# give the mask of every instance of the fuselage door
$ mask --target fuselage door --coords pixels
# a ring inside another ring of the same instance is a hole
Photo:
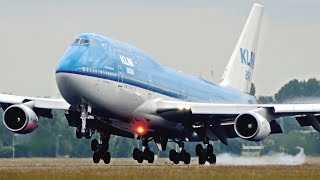
[[[118,66],[118,88],[119,86],[121,90],[123,86],[123,71],[122,66]]]
[[[186,93],[184,84],[181,84],[181,99],[184,100],[186,99]]]
[[[152,96],[152,77],[149,73],[148,78],[148,97],[151,98]]]

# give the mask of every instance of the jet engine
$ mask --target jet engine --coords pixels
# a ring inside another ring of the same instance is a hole
[[[262,109],[258,108],[258,109],[250,111],[246,113],[241,114],[236,118],[234,126],[235,131],[239,137],[240,137],[247,140],[255,141],[259,141],[266,138],[271,132],[271,127],[268,119],[272,116],[268,113],[266,109]]]
[[[7,129],[15,133],[24,134],[30,133],[35,130],[38,126],[38,117],[34,111],[30,108],[23,104],[19,104],[21,105],[13,105],[7,108],[3,114],[3,123]]]

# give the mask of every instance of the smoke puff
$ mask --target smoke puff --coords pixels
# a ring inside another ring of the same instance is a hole
[[[246,166],[250,166],[255,165],[253,166],[272,165],[280,165],[291,166],[300,165],[304,163],[305,162],[305,158],[304,149],[300,147],[296,147],[300,150],[298,154],[294,155],[290,155],[285,153],[276,153],[272,152],[267,155],[262,156],[258,157],[247,157],[235,155],[227,153],[219,154],[217,157],[217,164],[220,165],[225,165]]]

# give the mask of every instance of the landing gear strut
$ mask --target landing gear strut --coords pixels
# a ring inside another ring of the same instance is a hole
[[[182,142],[178,144],[180,145],[179,146],[180,152],[175,151],[177,150],[172,149],[170,150],[169,155],[170,160],[175,164],[177,164],[181,161],[183,161],[185,165],[186,164],[190,164],[191,158],[190,154],[184,149],[184,143]]]
[[[205,164],[206,161],[210,163],[211,164],[215,164],[216,162],[216,156],[213,152],[213,146],[211,144],[207,144],[206,150],[201,144],[197,144],[196,147],[196,155],[199,156],[199,164]]]
[[[93,139],[91,142],[91,149],[94,153],[93,154],[93,162],[98,164],[101,158],[103,160],[105,164],[109,164],[111,159],[111,156],[109,151],[108,153],[109,143],[110,135],[111,134],[107,133],[100,132],[100,141]]]
[[[135,148],[133,151],[132,156],[133,154],[133,159],[136,160],[137,160],[137,162],[141,163],[144,161],[142,160],[147,160],[149,164],[154,162],[154,152],[150,150],[150,147],[149,149],[148,144],[149,140],[147,139],[143,139],[143,145],[142,152],[139,148]]]
[[[76,130],[76,137],[79,139],[81,139],[83,136],[87,138],[88,139],[90,139],[94,133],[94,130],[90,129],[92,128],[87,128],[87,120],[89,119],[89,115],[88,114],[91,110],[92,109],[88,106],[81,106],[81,117],[80,115],[81,122],[81,126],[78,126]]]

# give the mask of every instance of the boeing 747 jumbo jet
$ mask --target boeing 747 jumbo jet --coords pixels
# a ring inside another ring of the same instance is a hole
[[[204,142],[195,147],[196,154],[199,158],[199,164],[209,163],[214,164],[216,159],[211,142],[218,140],[228,145],[228,139],[238,137],[251,141],[259,141],[275,133],[282,133],[282,129],[276,118],[287,116],[294,116],[301,126],[311,126],[320,132],[320,104],[257,104],[256,98],[248,94],[255,64],[260,29],[264,7],[256,3],[252,9],[230,59],[220,83],[216,84],[161,65],[144,52],[130,45],[108,38],[99,35],[86,33],[77,37],[64,54],[56,68],[56,82],[63,99],[39,98],[0,94],[0,102],[3,109],[3,122],[6,128],[15,133],[24,134],[30,133],[38,127],[38,117],[52,118],[52,109],[64,110],[69,126],[76,128],[76,137],[90,139],[94,133],[100,133],[100,140],[93,139],[91,145],[94,163],[98,163],[102,159],[107,165],[111,158],[108,151],[110,134],[114,135],[141,140],[143,145],[141,149],[137,148],[133,149],[133,158],[141,164],[145,159],[150,163],[154,163],[154,153],[150,149],[148,145],[151,141],[155,142],[160,151],[166,151],[167,141],[173,141],[180,146],[178,151],[171,149],[169,154],[170,160],[177,165],[181,160],[186,164],[190,164],[190,155],[184,148],[184,142]]]

